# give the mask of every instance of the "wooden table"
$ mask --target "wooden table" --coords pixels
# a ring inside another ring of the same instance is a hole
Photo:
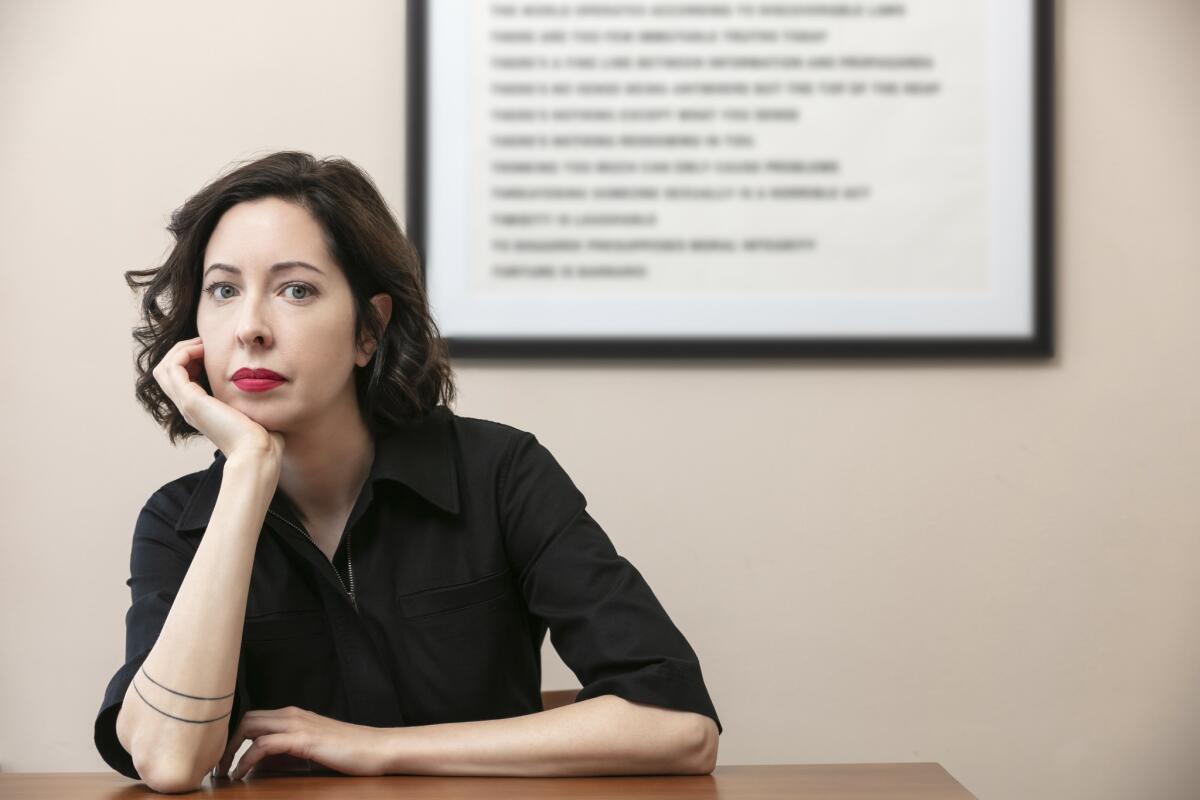
[[[204,779],[200,792],[243,798],[327,798],[338,800],[361,798],[428,800],[435,798],[486,798],[490,800],[537,798],[654,798],[788,800],[811,798],[837,800],[975,800],[973,796],[937,763],[718,766],[710,776],[628,776],[559,778],[457,777],[402,775],[371,777],[251,774],[241,781]],[[73,798],[168,797],[114,772],[103,773],[0,773],[0,799],[69,800]]]

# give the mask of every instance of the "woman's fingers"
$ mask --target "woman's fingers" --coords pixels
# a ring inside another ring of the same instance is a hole
[[[153,371],[156,379],[160,385],[177,406],[181,405],[182,393],[186,387],[196,376],[192,376],[190,366],[193,362],[193,352],[202,352],[203,344],[198,336],[193,339],[181,340],[172,347]]]
[[[295,736],[290,733],[273,733],[260,736],[255,739],[254,743],[245,753],[240,760],[236,769],[231,776],[231,780],[239,780],[262,759],[270,755],[277,755],[290,752]]]
[[[246,713],[239,722],[234,731],[230,736],[225,750],[218,764],[218,773],[222,775],[227,774],[230,768],[233,757],[246,739],[252,739],[270,733],[280,732],[286,730],[286,720],[272,711],[255,710]]]
[[[198,382],[204,369],[204,344],[199,336],[175,343],[153,371],[154,377],[186,423],[212,439],[211,434],[216,432],[219,438],[219,429],[214,429],[212,423],[214,414],[225,413],[225,409],[214,411],[210,407],[216,399]],[[224,441],[213,441],[223,450]]]
[[[204,348],[203,344],[194,344],[184,349],[189,358],[183,366],[190,382],[198,382],[201,375],[204,369],[204,360],[203,356]]]
[[[153,375],[163,392],[185,422],[215,445],[229,460],[242,451],[254,459],[266,458],[271,464],[278,465],[282,451],[283,436],[272,437],[262,424],[216,396],[216,391],[207,391],[200,381],[204,368],[204,344],[200,337],[178,341],[153,369]]]

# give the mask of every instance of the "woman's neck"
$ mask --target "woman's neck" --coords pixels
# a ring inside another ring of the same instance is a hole
[[[285,445],[279,481],[279,486],[298,509],[304,523],[345,516],[352,508],[373,465],[375,445],[373,438],[355,407],[354,414],[343,419],[330,415],[314,426],[306,426],[302,432],[285,434]]]

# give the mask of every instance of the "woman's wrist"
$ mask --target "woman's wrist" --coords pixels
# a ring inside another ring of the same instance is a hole
[[[224,469],[225,474],[236,474],[241,480],[252,481],[272,485],[272,489],[278,480],[281,464],[280,457],[269,451],[258,452],[236,452],[227,457]]]
[[[228,459],[224,467],[222,482],[222,489],[227,486],[236,487],[253,498],[252,502],[261,503],[264,513],[277,489],[280,473],[280,465],[278,457],[273,455],[258,456],[236,455]]]
[[[412,767],[408,757],[407,747],[411,731],[405,727],[395,727],[379,728],[376,742],[371,749],[377,756],[378,760],[373,763],[374,768],[378,769],[378,775],[406,774]]]

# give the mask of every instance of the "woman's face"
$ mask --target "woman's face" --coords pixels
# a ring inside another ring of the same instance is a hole
[[[355,348],[353,298],[347,280],[326,249],[321,228],[308,211],[291,202],[272,197],[237,204],[222,214],[204,252],[200,298],[197,313],[198,333],[204,345],[204,366],[213,394],[271,431],[287,432],[322,417],[324,413],[354,397],[353,368],[368,363],[371,351]],[[269,369],[287,379],[274,389],[253,392],[234,384],[233,377],[240,368]]]

